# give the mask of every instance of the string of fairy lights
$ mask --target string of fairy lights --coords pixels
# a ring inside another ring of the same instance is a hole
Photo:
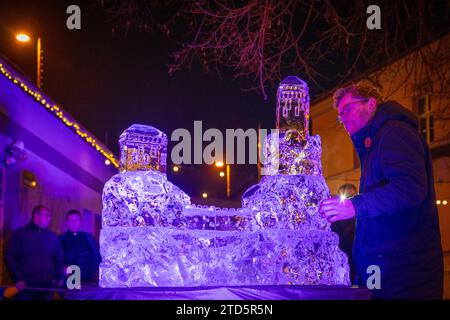
[[[113,164],[116,168],[120,167],[118,161],[112,153],[109,153],[97,143],[94,137],[88,133],[82,130],[79,124],[71,119],[64,113],[59,106],[50,104],[50,101],[47,101],[38,91],[34,91],[31,89],[22,81],[20,79],[13,76],[6,70],[4,66],[0,62],[0,72],[7,78],[42,105],[44,107],[51,112],[64,123],[67,127],[71,128],[74,132],[88,143],[105,157],[105,165]]]

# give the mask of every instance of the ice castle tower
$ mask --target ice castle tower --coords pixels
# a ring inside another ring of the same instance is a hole
[[[330,196],[321,168],[321,145],[320,136],[309,136],[309,94],[307,84],[296,76],[288,76],[278,86],[276,112],[278,133],[269,135],[266,139],[264,147],[265,162],[263,170],[264,175],[259,184],[252,186],[244,193],[242,201],[243,207],[251,211],[256,230],[263,232],[284,233],[292,235],[292,246],[277,250],[288,257],[283,265],[283,271],[290,282],[298,284],[350,284],[347,257],[338,247],[339,237],[331,231],[330,224],[318,214],[320,201]],[[274,241],[278,246],[283,247],[283,243],[277,241],[275,236]]]

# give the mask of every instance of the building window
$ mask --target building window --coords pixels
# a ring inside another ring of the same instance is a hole
[[[416,110],[419,120],[419,127],[421,134],[425,140],[428,144],[434,141],[434,118],[433,114],[431,110],[431,96],[430,94],[418,97],[416,101]]]

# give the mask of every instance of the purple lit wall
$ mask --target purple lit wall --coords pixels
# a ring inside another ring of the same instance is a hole
[[[64,214],[70,209],[77,209],[84,214],[84,230],[95,233],[95,224],[96,214],[101,214],[101,195],[103,184],[118,171],[114,166],[105,164],[105,156],[68,126],[12,80],[18,79],[34,91],[43,94],[13,68],[11,64],[0,57],[0,64],[14,79],[10,79],[0,72],[0,159],[1,163],[0,218],[0,253],[2,258],[5,241],[13,231],[30,220],[32,207],[42,203],[52,209],[54,216],[51,228],[56,234],[65,231]],[[10,165],[5,165],[5,148],[17,140],[23,141],[27,160]],[[35,175],[36,187],[27,186],[23,175],[27,172]],[[4,281],[3,257],[0,264],[0,282]],[[56,104],[49,97],[45,96],[47,103]],[[102,145],[103,150],[109,151]]]

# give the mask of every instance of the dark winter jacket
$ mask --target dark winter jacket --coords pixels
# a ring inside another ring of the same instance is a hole
[[[379,106],[374,116],[367,125],[352,136],[352,140],[358,153],[361,165],[360,194],[351,199],[356,212],[356,234],[353,249],[357,273],[357,284],[366,285],[367,278],[374,272],[366,272],[369,265],[379,265],[381,273],[381,290],[373,290],[373,298],[392,299],[414,299],[441,298],[443,288],[443,261],[431,158],[429,150],[419,132],[416,118],[410,111],[393,101],[389,101]]]
[[[42,229],[33,222],[31,222],[13,232],[8,244],[5,255],[6,264],[14,282],[24,281],[28,287],[50,287],[64,278],[63,271],[63,254],[61,246],[56,235],[47,229]]]
[[[101,259],[98,246],[94,238],[91,234],[82,231],[74,233],[68,231],[60,235],[59,239],[63,248],[65,265],[67,266],[72,265],[79,265],[81,272],[81,281],[94,282],[95,278]]]

